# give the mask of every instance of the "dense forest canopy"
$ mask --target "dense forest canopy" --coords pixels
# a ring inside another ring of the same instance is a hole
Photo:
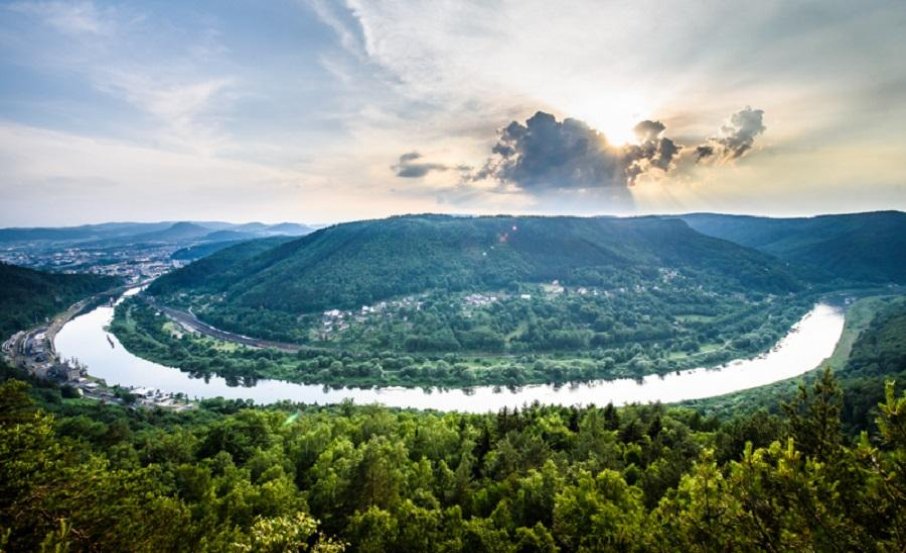
[[[721,298],[702,295],[698,289],[685,288],[659,294],[626,292],[609,298],[576,295],[527,301],[516,297],[482,307],[463,307],[458,294],[423,299],[422,309],[404,309],[377,314],[343,317],[326,328],[319,317],[307,326],[293,325],[315,335],[305,337],[308,344],[295,353],[242,346],[188,332],[137,297],[118,305],[111,329],[130,352],[199,376],[217,374],[232,381],[251,382],[260,378],[339,385],[468,386],[574,382],[604,378],[634,378],[720,363],[757,354],[773,346],[812,305],[808,300],[785,298],[782,302],[736,296]],[[271,334],[247,319],[228,320],[212,316],[210,321],[222,328],[234,328],[275,338],[294,337],[289,334]]]
[[[33,388],[13,379],[0,388],[0,551],[470,551],[487,552],[698,551],[900,551],[905,545],[906,396],[897,397],[891,385],[877,412],[877,423],[859,437],[841,432],[841,391],[828,371],[813,385],[787,401],[782,417],[763,413],[729,420],[705,419],[692,410],[659,406],[565,408],[537,406],[485,415],[402,411],[370,406],[252,408],[239,402],[207,401],[196,411],[177,414],[63,400],[55,388]]]
[[[695,232],[679,219],[650,217],[629,219],[560,217],[457,217],[424,215],[343,224],[321,230],[303,238],[270,248],[255,242],[230,247],[156,280],[147,291],[167,301],[192,305],[201,317],[240,332],[305,341],[295,330],[298,317],[336,309],[356,309],[386,300],[434,292],[496,292],[522,296],[526,284],[595,288],[595,292],[635,288],[660,282],[665,274],[678,275],[715,293],[786,294],[800,289],[802,284],[771,256]]]
[[[84,297],[106,290],[116,284],[115,278],[84,274],[55,274],[42,272],[16,266],[0,263],[0,341],[4,340],[16,331],[26,329],[42,322],[47,318],[63,310]]]
[[[394,296],[434,289],[506,288],[515,283],[559,280],[570,285],[606,285],[623,273],[642,274],[661,268],[685,268],[723,276],[736,287],[771,292],[786,292],[796,289],[796,283],[767,257],[720,240],[698,235],[678,219],[645,218],[631,219],[555,217],[451,217],[431,215],[398,217],[337,225],[263,252],[247,250],[258,246],[237,246],[202,260],[193,271],[178,271],[155,282],[149,291],[156,294],[199,290],[225,293],[230,303],[298,312],[358,306]]]
[[[826,215],[804,218],[777,218],[712,214],[690,214],[682,217],[693,229],[707,235],[724,239],[768,253],[793,264],[811,279],[906,283],[906,260],[902,254],[906,249],[906,213],[895,211],[884,211],[854,214]]]

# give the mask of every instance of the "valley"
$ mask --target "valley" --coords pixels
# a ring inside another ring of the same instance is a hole
[[[109,330],[130,353],[167,367],[176,367],[195,378],[220,377],[231,383],[250,385],[265,380],[330,386],[468,389],[485,386],[516,388],[542,384],[560,385],[603,380],[636,380],[766,355],[815,304],[829,299],[843,307],[858,298],[895,292],[895,281],[884,286],[876,279],[841,278],[831,284],[823,271],[809,279],[814,262],[779,261],[772,255],[693,231],[683,217],[599,218],[553,217],[458,217],[420,215],[336,225],[301,238],[269,237],[225,245],[199,260],[156,279],[143,291],[118,301]],[[765,242],[763,225],[793,225],[800,229],[800,242],[840,241],[839,235],[828,235],[826,219],[809,231],[810,221],[751,220],[713,215],[689,215],[693,223],[714,234],[735,232],[732,238],[754,246]],[[867,214],[862,221],[869,227],[877,221],[886,228],[903,218]],[[184,225],[156,235],[197,235]]]
[[[50,274],[7,266],[0,322],[17,328],[45,320],[77,300],[53,341],[58,355],[79,357],[89,376],[61,383],[0,363],[0,452],[16,462],[0,465],[5,484],[0,516],[16,549],[51,540],[128,550],[139,540],[167,550],[254,550],[288,527],[323,551],[433,550],[440,544],[454,551],[580,551],[597,547],[594,536],[623,536],[626,549],[717,548],[796,542],[821,550],[832,541],[860,549],[896,542],[897,490],[903,406],[890,379],[902,377],[904,308],[902,280],[810,277],[817,268],[686,230],[675,222],[554,221],[561,235],[545,247],[483,232],[484,220],[465,232],[503,260],[460,254],[461,241],[430,263],[423,262],[420,248],[443,250],[449,226],[432,236],[433,215],[412,221],[370,222],[379,243],[325,231],[306,239],[267,238],[231,245],[121,295],[115,303],[86,301],[94,291],[124,284],[101,276]],[[784,519],[785,537],[767,541],[746,522],[749,502],[763,500],[752,479],[772,481],[771,499],[784,501],[777,510],[758,510],[755,524]],[[717,503],[735,513],[719,520],[721,532],[701,536],[701,509]],[[859,473],[846,487],[863,500],[819,496],[823,481]],[[827,539],[809,532],[816,503],[836,521]],[[334,277],[346,284],[319,286],[320,295],[307,298],[295,294]],[[65,516],[80,532],[74,536],[52,525]],[[547,225],[508,218],[508,229]],[[35,481],[53,490],[53,497],[35,496]],[[371,249],[383,247],[385,260],[372,265]],[[430,272],[436,260],[456,279]],[[124,512],[140,523],[114,524]],[[427,224],[430,245],[419,245]],[[581,256],[561,252],[586,247]]]
[[[906,10],[906,1],[503,1],[322,0],[244,1],[11,0],[0,5],[0,553],[906,553]]]
[[[816,303],[836,289],[849,289],[852,298],[886,292],[877,279],[841,278],[832,284],[811,262],[784,261],[728,241],[708,237],[691,229],[682,218],[456,217],[421,215],[337,225],[287,243],[255,241],[230,247],[154,281],[147,291],[119,306],[111,328],[129,350],[163,365],[178,367],[194,375],[216,375],[245,382],[264,378],[309,384],[431,387],[514,386],[665,375],[684,369],[712,366],[765,353]],[[828,224],[823,219],[814,231],[804,226],[801,240],[820,244]],[[871,214],[864,218],[868,227],[878,218]],[[889,227],[890,216],[878,223]]]
[[[844,324],[842,309],[823,304],[810,311],[768,352],[750,359],[738,359],[722,365],[634,378],[598,379],[565,383],[512,385],[445,385],[436,377],[433,384],[409,386],[347,384],[307,384],[278,379],[234,376],[230,373],[206,374],[182,370],[135,356],[114,337],[112,345],[108,343],[107,327],[114,315],[112,306],[102,306],[70,322],[56,340],[59,351],[79,358],[92,368],[92,375],[122,389],[157,390],[164,396],[178,394],[199,400],[221,397],[226,399],[252,401],[263,406],[288,401],[306,404],[380,404],[392,407],[482,413],[504,409],[519,409],[530,404],[561,405],[624,404],[658,402],[667,403],[726,394],[808,373],[833,353]],[[273,357],[272,352],[257,350],[227,361],[213,361],[222,367],[246,361],[253,366]],[[222,342],[220,350],[229,350],[232,345]]]
[[[445,295],[443,304],[423,297],[424,310],[394,308],[395,302],[353,313],[337,311],[314,321],[312,335],[324,338],[303,345],[273,342],[219,331],[180,312],[135,298],[119,305],[111,329],[130,351],[169,366],[176,366],[196,375],[214,374],[237,379],[275,378],[294,382],[365,386],[468,387],[478,385],[516,386],[535,383],[564,383],[606,378],[640,378],[650,374],[666,374],[688,368],[719,365],[733,359],[754,356],[770,349],[814,304],[808,298],[782,301],[769,297],[757,301],[734,297],[722,302],[711,297],[697,305],[691,290],[678,308],[695,310],[695,316],[670,313],[670,299],[629,290],[609,296],[563,293],[554,298],[526,299],[488,293],[499,300],[480,306],[469,304],[478,293]],[[416,329],[435,328],[430,338],[420,338]],[[628,306],[648,306],[641,316]],[[593,330],[604,319],[610,331]],[[512,345],[502,338],[509,334]],[[490,329],[504,327],[499,333]]]

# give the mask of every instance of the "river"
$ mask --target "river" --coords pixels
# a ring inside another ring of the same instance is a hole
[[[252,387],[231,386],[222,378],[214,376],[206,379],[193,378],[187,373],[140,358],[128,352],[116,338],[105,330],[113,318],[113,307],[101,306],[68,322],[55,337],[56,350],[64,358],[75,358],[87,365],[89,374],[105,380],[107,384],[157,389],[167,393],[184,393],[187,397],[199,399],[218,397],[253,400],[260,405],[287,400],[295,402],[326,404],[352,400],[357,404],[378,403],[395,407],[481,412],[518,407],[536,401],[547,404],[574,405],[660,402],[667,403],[717,396],[798,376],[815,368],[832,353],[843,331],[844,317],[842,310],[820,302],[797,323],[771,351],[757,358],[734,361],[718,368],[685,370],[663,376],[653,375],[638,381],[632,379],[602,380],[570,385],[528,385],[513,389],[481,386],[466,390],[430,390],[396,387],[368,389],[356,388],[333,389],[320,386],[261,379]]]

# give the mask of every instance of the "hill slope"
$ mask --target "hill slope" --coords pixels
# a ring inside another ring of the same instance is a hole
[[[662,218],[490,217],[466,218],[430,215],[398,217],[337,225],[262,252],[260,243],[239,244],[157,280],[148,291],[159,296],[177,292],[225,294],[226,304],[296,313],[358,306],[394,296],[439,289],[453,290],[502,288],[523,282],[541,283],[558,279],[565,284],[615,286],[630,284],[636,279],[656,275],[659,268],[679,269],[703,279],[719,279],[723,287],[787,293],[797,285],[769,256],[696,232],[679,219]]]
[[[247,241],[219,242],[207,243],[183,248],[173,253],[171,258],[188,260],[204,258],[165,276],[163,284],[158,284],[161,278],[152,285],[157,289],[165,288],[169,290],[200,285],[213,275],[218,275],[234,268],[238,264],[293,239],[289,237],[279,236]]]
[[[690,214],[682,217],[692,228],[704,234],[727,240],[771,254],[810,271],[819,279],[841,278],[847,280],[906,283],[906,213],[894,211],[782,219],[714,214]]]
[[[43,320],[44,318],[64,309],[81,298],[104,290],[114,285],[114,278],[85,274],[51,274],[6,264],[0,263],[0,331],[0,340],[5,339],[16,331],[28,328]]]

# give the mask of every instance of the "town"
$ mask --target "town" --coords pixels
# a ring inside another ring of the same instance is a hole
[[[22,369],[35,378],[60,384],[65,394],[97,400],[106,403],[114,403],[135,407],[160,408],[179,411],[195,407],[182,394],[166,394],[154,389],[110,387],[102,380],[88,376],[87,367],[76,359],[63,359],[56,351],[54,341],[57,334],[67,322],[94,306],[105,301],[112,302],[115,296],[108,293],[83,299],[48,321],[28,330],[16,332],[0,346],[3,359],[12,366]],[[142,278],[143,264],[138,262],[132,266],[137,269],[127,277],[121,274],[124,283],[135,284],[147,281]],[[116,347],[115,339],[107,334],[107,341],[111,348]]]
[[[55,319],[51,324],[26,331],[17,332],[0,346],[5,360],[12,365],[25,370],[33,377],[58,383],[62,386],[64,393],[108,403],[112,403],[135,407],[161,408],[177,411],[189,409],[195,407],[181,394],[167,394],[155,389],[108,387],[103,380],[90,377],[87,372],[87,367],[75,359],[63,359],[56,353],[53,341],[53,337],[65,321]],[[111,347],[116,347],[113,339],[107,336]]]
[[[0,250],[0,262],[42,270],[69,273],[82,272],[117,277],[129,284],[133,284],[154,278],[185,265],[188,261],[172,257],[179,247],[175,245],[144,245],[140,244],[108,248],[85,248],[74,246],[63,248],[36,248],[28,245],[10,246]]]

